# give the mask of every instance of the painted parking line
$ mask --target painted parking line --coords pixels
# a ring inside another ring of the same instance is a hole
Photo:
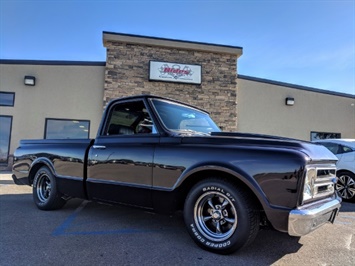
[[[68,217],[65,221],[52,232],[52,235],[55,236],[63,235],[67,234],[66,230],[69,228],[78,215],[85,207],[89,202],[87,201],[83,201],[79,207]]]

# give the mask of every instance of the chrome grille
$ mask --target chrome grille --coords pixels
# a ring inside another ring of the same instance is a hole
[[[327,169],[321,168],[316,168],[317,170],[317,177],[314,183],[314,198],[318,198],[322,197],[327,196],[334,193],[334,189],[336,181],[336,169],[334,168],[325,168]]]
[[[304,198],[303,202],[308,202],[313,201],[317,199],[326,197],[330,195],[334,194],[335,188],[335,183],[337,182],[336,173],[336,169],[335,165],[311,165],[306,167],[306,178],[304,188]]]

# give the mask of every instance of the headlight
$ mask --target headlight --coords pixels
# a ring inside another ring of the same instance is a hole
[[[303,194],[303,202],[304,202],[313,198],[314,194],[314,183],[317,177],[317,170],[314,168],[308,168],[307,171],[305,179]]]

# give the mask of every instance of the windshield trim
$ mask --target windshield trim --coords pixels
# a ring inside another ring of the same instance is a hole
[[[149,101],[151,106],[163,129],[175,135],[184,135],[191,136],[195,135],[202,136],[210,135],[211,132],[221,132],[221,130],[218,126],[213,120],[210,116],[208,112],[202,109],[186,104],[180,103],[182,102],[172,101],[167,99],[155,98],[150,98]],[[185,108],[196,113],[200,115],[205,119],[208,124],[209,125],[205,127],[211,127],[211,131],[207,133],[205,130],[201,131],[190,128],[182,129],[169,127],[161,116],[154,102],[157,102],[164,103],[183,108]]]

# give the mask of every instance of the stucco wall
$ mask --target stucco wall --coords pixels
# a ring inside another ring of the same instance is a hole
[[[104,66],[70,65],[48,65],[26,64],[0,64],[0,91],[15,93],[15,103],[14,107],[8,107],[0,106],[0,114],[5,115],[12,116],[12,131],[10,147],[10,154],[12,154],[18,145],[20,139],[38,139],[44,137],[45,123],[45,118],[75,119],[90,120],[90,137],[94,138],[100,121],[103,108],[103,102]],[[25,75],[36,76],[36,86],[24,86],[24,77]]]
[[[238,78],[238,131],[266,134],[309,140],[311,131],[341,133],[341,138],[355,138],[355,97],[346,97],[311,91],[304,90],[278,85],[259,82]],[[295,99],[295,106],[286,106],[285,101],[286,97],[291,97]]]
[[[168,97],[197,106],[210,112],[214,120],[227,131],[236,131],[236,67],[237,55],[199,51],[169,48],[139,44],[131,44],[112,41],[106,41],[105,44],[107,48],[107,57],[105,75],[105,84],[104,101],[106,102],[113,98],[141,94],[150,94]],[[149,63],[150,60],[200,65],[202,66],[202,85],[181,84],[166,82],[148,81]]]

